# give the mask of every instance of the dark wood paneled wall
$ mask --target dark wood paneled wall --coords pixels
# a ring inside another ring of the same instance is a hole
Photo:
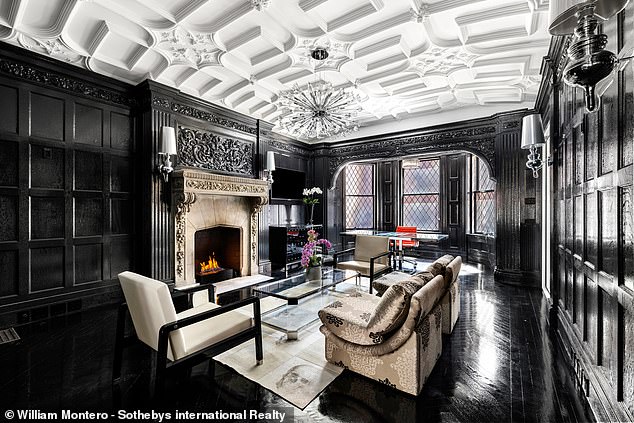
[[[561,80],[562,68],[565,64],[564,52],[569,39],[553,39],[544,71],[547,83],[542,86],[539,105],[545,120],[551,121],[554,165],[555,206],[552,238],[553,264],[551,291],[559,337],[572,369],[598,420],[607,421],[632,421],[634,414],[634,235],[632,203],[634,128],[634,72],[631,60],[625,62],[600,86],[605,88],[600,109],[592,114],[585,112],[582,91],[565,85]],[[608,49],[622,56],[629,56],[634,38],[634,4],[630,3],[625,10],[605,23],[603,28],[609,38]]]
[[[135,154],[134,121],[132,117],[133,100],[125,85],[103,78],[95,78],[87,72],[71,69],[4,45],[0,49],[0,103],[3,115],[0,125],[0,256],[0,323],[4,325],[23,323],[73,311],[98,303],[119,293],[116,275],[134,265],[133,251],[135,228],[132,218],[137,207],[133,166]]]
[[[175,260],[174,221],[175,205],[171,204],[171,184],[165,183],[157,170],[159,163],[158,149],[162,126],[170,126],[178,129],[178,148],[184,159],[190,143],[209,142],[213,139],[223,143],[238,142],[254,153],[254,157],[247,170],[243,167],[233,172],[225,167],[215,168],[213,172],[235,174],[245,177],[261,177],[262,157],[255,157],[258,147],[258,125],[256,120],[245,116],[213,105],[152,81],[146,81],[135,88],[136,97],[139,101],[138,114],[140,122],[138,136],[140,143],[138,174],[143,207],[137,215],[139,223],[139,237],[141,244],[147,246],[139,263],[139,271],[147,276],[167,282],[174,281]],[[214,164],[212,159],[199,164],[193,157],[185,161],[188,167],[197,167],[208,168]],[[196,133],[201,139],[187,138]],[[177,158],[175,168],[182,167]],[[213,155],[220,155],[220,151],[214,151]]]

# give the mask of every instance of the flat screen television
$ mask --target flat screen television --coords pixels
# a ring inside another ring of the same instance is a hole
[[[281,168],[277,167],[273,174],[274,181],[271,188],[271,198],[276,199],[302,199],[302,194],[304,187],[305,189],[306,177],[305,172]]]

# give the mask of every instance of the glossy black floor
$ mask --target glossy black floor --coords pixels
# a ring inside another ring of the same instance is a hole
[[[588,421],[571,381],[565,375],[564,367],[553,346],[546,327],[547,306],[539,290],[526,290],[494,283],[490,272],[462,276],[462,310],[453,334],[444,339],[442,356],[418,399],[408,396],[352,373],[346,371],[303,411],[295,409],[282,399],[231,370],[210,360],[194,368],[191,375],[171,375],[167,388],[167,399],[158,406],[151,403],[148,392],[151,355],[144,347],[130,347],[124,357],[123,380],[119,391],[111,388],[111,374],[116,314],[115,308],[103,308],[40,324],[17,328],[22,340],[18,343],[0,346],[0,415],[8,409],[38,409],[44,411],[59,411],[63,409],[115,412],[120,409],[131,412],[159,407],[165,410],[226,411],[292,409],[295,421],[398,422],[440,421],[461,422],[518,421],[555,422]]]

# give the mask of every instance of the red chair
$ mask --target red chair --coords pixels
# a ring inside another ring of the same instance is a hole
[[[399,268],[403,269],[402,268],[403,260],[414,265],[414,270],[416,267],[416,261],[404,260],[403,250],[406,248],[411,248],[418,247],[419,243],[417,240],[396,240],[396,247],[398,248],[399,256]],[[417,233],[417,227],[407,226],[397,226],[396,231],[394,232],[407,233]]]

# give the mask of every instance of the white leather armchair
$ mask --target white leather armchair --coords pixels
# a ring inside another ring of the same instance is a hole
[[[255,352],[257,364],[261,364],[263,358],[259,300],[256,296],[224,306],[219,306],[213,303],[206,303],[176,314],[168,287],[165,283],[128,271],[118,275],[126,301],[120,308],[117,329],[113,375],[113,382],[118,382],[120,378],[123,347],[131,339],[124,336],[126,313],[129,310],[137,338],[158,353],[154,371],[156,396],[160,397],[167,368],[187,363],[204,353],[213,356],[251,339],[255,339]],[[253,304],[253,318],[234,310]]]

